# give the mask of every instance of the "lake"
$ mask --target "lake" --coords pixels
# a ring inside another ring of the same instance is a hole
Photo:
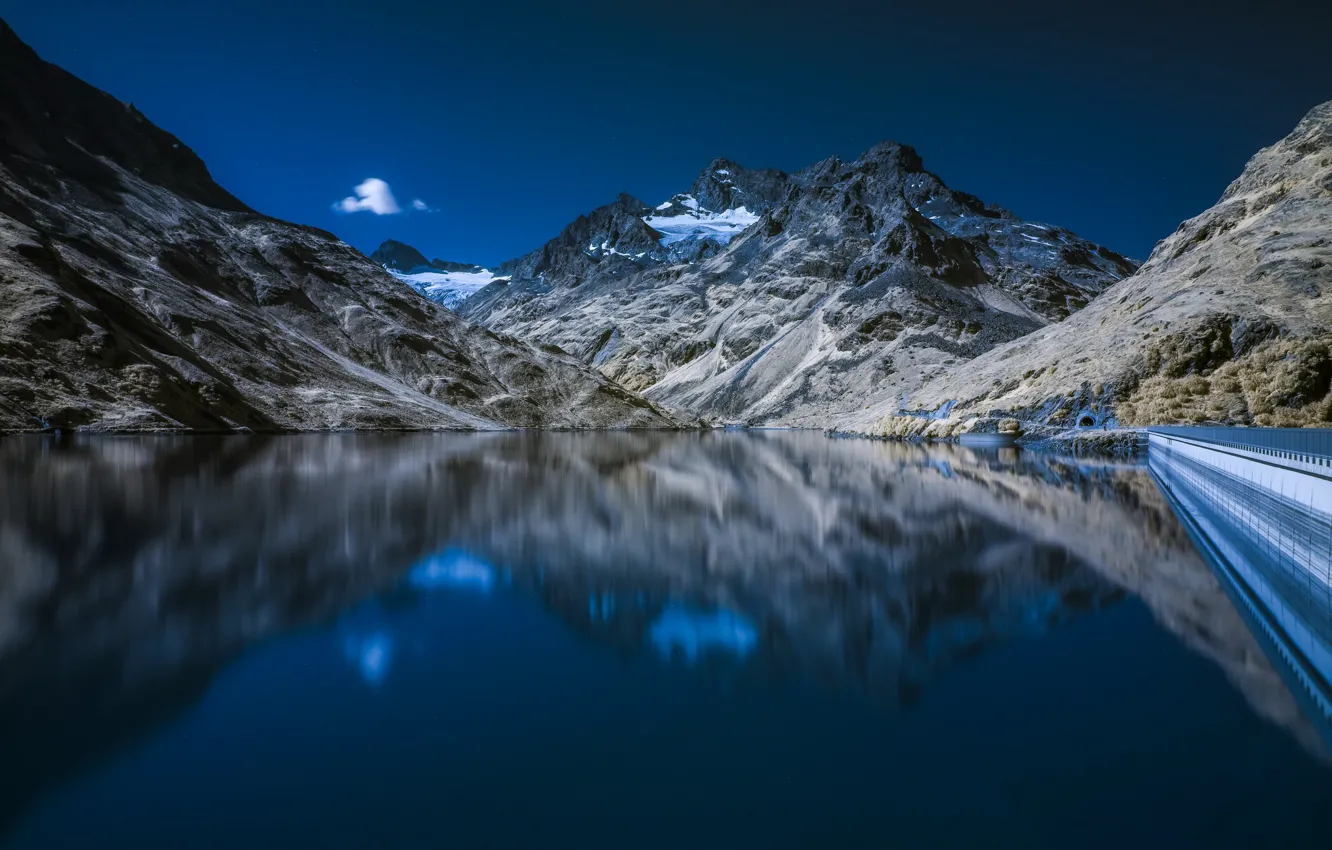
[[[1328,847],[1332,830],[1332,765],[1317,728],[1171,512],[1145,466],[1020,452],[843,440],[802,432],[705,433],[612,432],[0,439],[0,848],[871,848]]]

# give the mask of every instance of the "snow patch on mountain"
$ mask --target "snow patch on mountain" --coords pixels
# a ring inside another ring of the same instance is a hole
[[[474,294],[498,278],[488,269],[483,269],[477,272],[443,272],[437,271],[406,274],[386,268],[388,272],[427,298],[451,310],[455,309]]]
[[[599,244],[591,243],[586,250],[587,255],[595,257],[614,256],[619,256],[635,260],[642,260],[647,254],[647,252],[638,252],[631,254],[620,250],[610,244],[610,240],[606,239]]]
[[[715,213],[701,207],[695,198],[689,195],[676,197],[655,209],[664,213],[675,213],[649,216],[642,220],[661,234],[660,244],[664,247],[687,240],[712,239],[722,244],[728,243],[732,238],[757,222],[761,216],[742,206]]]

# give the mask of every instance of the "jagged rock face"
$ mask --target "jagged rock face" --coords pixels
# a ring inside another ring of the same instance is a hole
[[[665,425],[673,420],[568,357],[470,326],[406,289],[375,263],[327,233],[256,215],[214,183],[197,155],[129,107],[41,60],[0,21],[0,431],[51,428],[146,429],[252,429]]]
[[[1065,317],[1134,268],[1132,261],[1059,228],[1031,224],[944,185],[908,146],[885,142],[849,163],[833,157],[793,175],[744,169],[724,159],[710,164],[687,194],[678,195],[646,214],[647,232],[637,227],[645,206],[627,198],[580,221],[540,251],[504,267],[513,279],[488,287],[461,307],[462,314],[497,329],[556,345],[600,367],[605,374],[670,406],[709,418],[819,426],[863,405],[867,395],[913,389],[945,364],[960,362]],[[592,220],[603,226],[587,239]]]
[[[698,177],[688,193],[698,201],[700,207],[708,210],[719,211],[745,207],[754,212],[761,213],[766,212],[784,200],[790,185],[790,176],[777,169],[748,169],[726,158],[717,158]]]
[[[757,222],[760,215],[772,209],[786,197],[791,185],[791,177],[784,172],[772,169],[747,169],[725,158],[717,158],[701,173],[687,193],[678,194],[655,207],[647,222],[659,235],[660,244],[666,250],[663,258],[658,252],[657,259],[670,263],[695,263],[719,254],[731,240]]]
[[[370,259],[389,270],[407,273],[419,268],[428,268],[432,265],[418,250],[411,246],[395,240],[386,240],[370,255]]]
[[[912,399],[911,408],[931,411],[951,402],[948,418],[920,425],[934,434],[955,430],[977,415],[1000,414],[1058,426],[1209,422],[1301,426],[1332,423],[1332,104],[1315,107],[1286,138],[1256,154],[1214,207],[1185,223],[1158,245],[1140,271],[1107,291],[1070,319],[998,348],[927,386]],[[875,432],[893,428],[898,399],[885,399],[863,414],[845,419],[847,430]]]
[[[615,276],[629,273],[658,261],[660,248],[657,235],[643,220],[651,211],[646,205],[629,195],[621,194],[617,200],[575,220],[556,237],[531,254],[502,264],[495,270],[498,274],[529,282],[538,289],[548,285],[576,288],[593,276]]]

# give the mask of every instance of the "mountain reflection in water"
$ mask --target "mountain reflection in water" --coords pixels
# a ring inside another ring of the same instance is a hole
[[[363,685],[389,700],[399,673],[439,650],[432,605],[450,606],[451,617],[489,616],[509,599],[533,599],[590,652],[610,650],[627,665],[780,699],[793,688],[863,702],[883,724],[893,724],[975,659],[1038,639],[1057,648],[1059,628],[1127,603],[1139,606],[1242,694],[1257,727],[1272,722],[1317,765],[1318,738],[1143,469],[1018,454],[831,439],[809,433],[689,434],[625,433],[47,439],[0,439],[0,830],[10,831],[81,778],[113,767],[219,691],[222,671],[308,631],[334,629],[342,662]],[[18,846],[38,846],[54,834],[40,823],[14,832]],[[508,636],[538,629],[517,612]],[[541,653],[553,637],[521,644],[523,654]],[[459,681],[459,700],[489,686]],[[453,652],[484,653],[480,644],[455,646]]]

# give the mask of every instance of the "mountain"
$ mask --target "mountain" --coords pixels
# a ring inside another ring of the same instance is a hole
[[[591,276],[612,276],[660,263],[666,257],[659,243],[660,235],[644,221],[651,211],[643,203],[626,194],[621,194],[616,201],[579,217],[554,238],[535,251],[523,257],[500,264],[497,270],[499,274],[541,286],[548,279],[574,289]]]
[[[431,264],[418,250],[407,244],[390,239],[384,242],[370,255],[370,259],[382,266],[387,270],[408,273],[418,269],[430,268]]]
[[[909,400],[914,412],[936,411],[934,421],[894,418],[900,399],[886,399],[841,424],[849,430],[877,433],[951,432],[978,415],[1003,415],[1054,426],[1215,422],[1254,425],[1301,426],[1332,424],[1332,101],[1312,109],[1289,136],[1254,155],[1215,206],[1186,222],[1157,246],[1141,269],[1067,320],[1000,347],[934,381]]]
[[[386,240],[369,257],[381,265],[396,278],[427,298],[451,310],[456,310],[463,301],[497,279],[493,272],[480,266],[434,259],[429,261],[413,247],[394,240]]]
[[[862,405],[867,394],[917,386],[945,365],[962,362],[1076,312],[1107,287],[1135,270],[1134,262],[1058,227],[1029,223],[948,186],[926,169],[915,149],[889,141],[848,162],[832,157],[794,174],[744,168],[728,160],[714,160],[688,190],[653,208],[628,195],[579,218],[543,247],[496,269],[509,280],[497,281],[461,304],[461,315],[503,332],[559,346],[632,389],[679,410],[728,421],[822,426]]]
[[[483,267],[473,264],[460,263],[438,259],[427,260],[423,254],[413,247],[395,240],[390,239],[383,242],[369,257],[390,272],[407,273],[430,270],[445,272],[474,273],[485,271]]]
[[[335,428],[670,425],[673,419],[567,356],[471,326],[408,290],[375,263],[326,232],[278,221],[256,213],[215,183],[198,155],[132,108],[41,59],[0,21],[0,431],[45,428],[255,430]]]
[[[472,267],[476,270],[462,271],[430,271],[420,270],[407,274],[391,271],[389,273],[428,299],[450,310],[456,310],[469,298],[490,284],[503,278],[497,278],[490,270],[479,267]]]
[[[785,197],[790,187],[790,175],[774,169],[747,169],[728,159],[718,158],[700,174],[688,192],[676,195],[654,208],[646,223],[660,235],[659,240],[668,260],[678,262],[694,262],[716,255],[736,236],[758,221],[759,217],[773,208]]]

